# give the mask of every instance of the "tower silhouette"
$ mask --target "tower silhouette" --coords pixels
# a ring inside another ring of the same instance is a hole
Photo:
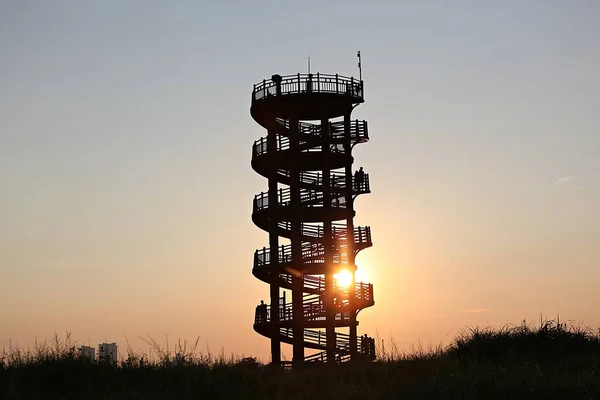
[[[369,176],[362,171],[352,172],[354,145],[368,141],[367,121],[351,120],[351,113],[356,106],[364,102],[362,80],[337,75],[310,74],[275,75],[254,85],[250,113],[254,120],[267,130],[267,136],[254,142],[251,163],[253,169],[268,180],[268,190],[254,196],[252,221],[269,234],[269,246],[256,250],[254,255],[253,276],[270,285],[270,304],[261,304],[256,307],[254,330],[271,339],[272,363],[282,364],[281,357],[281,343],[293,344],[293,365],[309,362],[337,363],[357,359],[375,360],[375,343],[371,337],[357,335],[357,315],[360,310],[374,305],[372,284],[355,282],[355,257],[359,251],[372,245],[370,227],[354,226],[354,199],[361,194],[370,193]],[[306,357],[305,348],[322,350]],[[350,280],[344,284],[338,274],[343,271]]]

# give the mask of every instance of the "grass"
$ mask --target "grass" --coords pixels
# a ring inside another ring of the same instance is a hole
[[[62,342],[57,336],[50,342],[44,342],[27,351],[9,346],[2,351],[0,358],[0,399],[274,399],[523,399],[528,398],[551,399],[600,399],[600,335],[589,328],[545,320],[535,327],[525,324],[500,328],[467,328],[447,347],[416,348],[408,352],[399,351],[393,341],[381,342],[378,362],[348,364],[337,367],[317,366],[287,372],[259,363],[254,358],[226,357],[223,352],[216,356],[198,351],[198,341],[192,345],[178,343],[173,352],[163,349],[150,338],[147,342],[153,347],[156,357],[135,353],[129,348],[125,357],[116,365],[97,364],[78,357],[69,336]],[[178,362],[173,363],[173,353],[179,353]]]

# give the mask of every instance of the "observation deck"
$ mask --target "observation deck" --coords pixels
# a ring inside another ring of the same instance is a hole
[[[274,74],[271,79],[266,79],[254,85],[252,95],[251,114],[255,121],[266,128],[268,117],[274,114],[281,118],[286,119],[297,117],[302,120],[320,120],[325,112],[330,119],[340,117],[350,112],[355,105],[364,102],[363,91],[363,82],[351,77],[339,75],[317,74],[304,74],[282,76]]]
[[[369,141],[367,121],[350,118],[353,108],[364,102],[362,81],[348,76],[317,74],[275,75],[254,85],[250,113],[253,119],[267,130],[267,135],[255,141],[252,147],[251,167],[260,175],[268,179],[268,188],[253,197],[252,220],[257,227],[269,233],[269,245],[255,251],[252,272],[255,277],[270,285],[270,305],[262,304],[255,309],[254,331],[271,339],[272,362],[282,364],[280,357],[280,343],[293,344],[294,363],[315,362],[337,363],[357,359],[375,360],[375,347],[373,338],[357,335],[357,314],[363,309],[374,305],[373,284],[355,281],[356,254],[373,245],[370,226],[354,226],[354,201],[357,196],[371,192],[369,175],[361,169],[352,174],[353,147]],[[343,284],[333,274],[350,273],[351,281]],[[323,350],[319,354],[304,356],[304,348]],[[291,301],[286,300],[286,290],[291,292]],[[349,329],[347,334],[335,329]]]

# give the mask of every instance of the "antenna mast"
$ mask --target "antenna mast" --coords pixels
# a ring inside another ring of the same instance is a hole
[[[359,80],[362,81],[362,75],[361,60],[361,56],[360,51],[357,51],[358,64],[359,74]]]
[[[310,54],[308,54],[308,74],[312,73],[311,72],[310,56]]]

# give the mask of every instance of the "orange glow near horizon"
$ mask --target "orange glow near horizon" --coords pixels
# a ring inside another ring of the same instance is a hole
[[[285,272],[297,277],[304,271],[317,289],[306,293],[308,302],[333,281],[340,291],[326,294],[348,304],[352,278],[376,303],[358,313],[358,334],[395,340],[398,350],[449,344],[463,329],[539,323],[540,316],[600,328],[600,135],[598,81],[600,51],[590,38],[600,34],[592,15],[600,15],[600,2],[547,3],[542,14],[532,1],[515,13],[509,2],[494,2],[491,8],[466,4],[434,8],[420,1],[403,8],[401,2],[381,2],[377,8],[360,1],[347,8],[323,2],[319,18],[335,15],[324,30],[317,16],[311,21],[289,1],[278,7],[245,7],[243,13],[232,13],[229,2],[216,2],[207,13],[200,2],[187,2],[185,7],[168,7],[165,2],[147,2],[143,9],[128,1],[109,4],[13,1],[0,15],[4,36],[16,38],[2,43],[0,110],[0,343],[34,349],[37,341],[70,332],[82,344],[117,343],[126,358],[128,349],[148,353],[148,334],[164,349],[180,340],[198,341],[198,351],[249,356],[270,362],[270,340],[253,329],[257,304],[292,300],[290,284],[278,290],[253,275],[255,251],[271,245],[269,233],[253,223],[253,197],[269,190],[269,180],[253,169],[253,142],[270,134],[250,113],[253,85],[276,74],[302,73],[306,63],[293,48],[312,49],[319,60],[314,72],[356,76],[355,49],[362,47],[367,63],[364,103],[352,110],[351,121],[367,121],[369,142],[354,146],[350,154],[336,154],[328,169],[340,173],[365,167],[370,190],[355,197],[352,208],[326,214],[337,226],[329,241],[313,241],[325,233],[317,207],[308,214],[269,214],[306,221],[307,235],[300,235],[304,253],[328,249],[328,256],[303,267],[296,257]],[[307,155],[306,167],[316,174],[320,154]],[[395,47],[386,44],[409,31],[412,39]],[[323,180],[322,169],[315,185],[303,188],[309,198]],[[361,34],[345,20],[361,15]],[[240,35],[234,27],[256,26],[251,35]],[[284,343],[282,350],[291,361],[294,346]],[[290,245],[290,237],[278,236],[277,246]],[[328,43],[341,43],[335,50],[320,45],[325,36]],[[251,25],[256,18],[273,23]],[[39,23],[48,14],[54,23]],[[207,63],[205,54],[220,54]],[[289,188],[287,178],[276,189]],[[354,232],[346,230],[351,215]]]

